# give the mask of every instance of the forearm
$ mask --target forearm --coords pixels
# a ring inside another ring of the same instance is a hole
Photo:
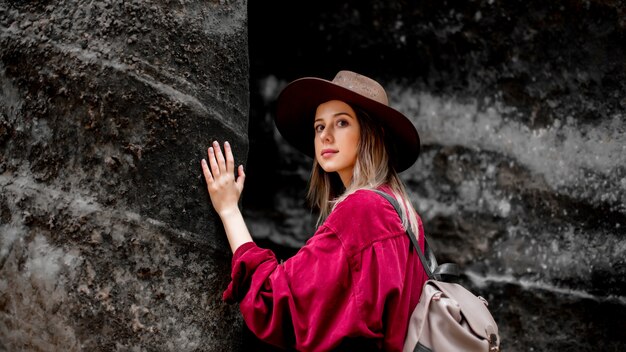
[[[223,224],[232,252],[234,253],[242,244],[253,241],[240,211],[238,207],[236,207],[231,210],[223,212],[219,214]]]

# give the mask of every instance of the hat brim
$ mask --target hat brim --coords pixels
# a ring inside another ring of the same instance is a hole
[[[397,172],[403,171],[410,167],[418,158],[420,150],[420,141],[418,133],[412,122],[400,112],[386,105],[326,80],[314,77],[304,77],[296,80],[287,85],[280,94],[277,101],[275,124],[283,137],[291,144],[306,155],[314,158],[314,129],[313,125],[316,108],[321,104],[331,100],[339,100],[362,109],[382,125],[385,132],[387,143],[392,143],[396,154],[394,158],[396,162],[394,166]]]

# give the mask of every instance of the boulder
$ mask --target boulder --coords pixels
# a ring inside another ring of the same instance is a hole
[[[422,137],[422,154],[414,166],[401,174],[441,262],[453,261],[464,267],[466,284],[488,299],[501,331],[504,351],[550,350],[621,351],[626,345],[624,315],[626,311],[626,122],[626,65],[626,7],[622,2],[597,0],[551,3],[543,1],[398,2],[354,0],[339,3],[330,1],[295,3],[281,1],[250,5],[251,109],[251,150],[248,175],[262,175],[248,187],[244,202],[252,227],[252,233],[287,258],[315,231],[315,217],[307,207],[304,198],[311,161],[286,144],[272,125],[276,95],[288,81],[308,75],[331,79],[338,70],[349,69],[377,79],[387,88],[392,105],[413,120]],[[270,160],[255,153],[262,143],[264,152],[281,156]],[[278,8],[291,15],[274,17]]]
[[[41,351],[114,350],[147,350],[216,351],[235,350],[240,346],[242,321],[237,309],[222,302],[221,295],[229,280],[231,255],[218,217],[211,207],[199,164],[212,140],[231,141],[238,163],[246,163],[248,147],[248,72],[247,5],[245,1],[100,1],[71,0],[60,3],[12,1],[0,3],[0,349]]]

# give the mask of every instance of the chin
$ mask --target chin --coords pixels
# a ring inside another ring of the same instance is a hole
[[[326,161],[323,163],[319,163],[319,164],[325,172],[329,172],[328,173],[332,172],[336,172],[340,169],[335,162],[331,161]]]

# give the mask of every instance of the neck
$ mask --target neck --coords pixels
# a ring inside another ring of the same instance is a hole
[[[347,189],[350,184],[351,184],[353,175],[351,169],[348,173],[347,171],[342,172],[338,172],[340,178],[343,184],[344,188],[346,188]]]

